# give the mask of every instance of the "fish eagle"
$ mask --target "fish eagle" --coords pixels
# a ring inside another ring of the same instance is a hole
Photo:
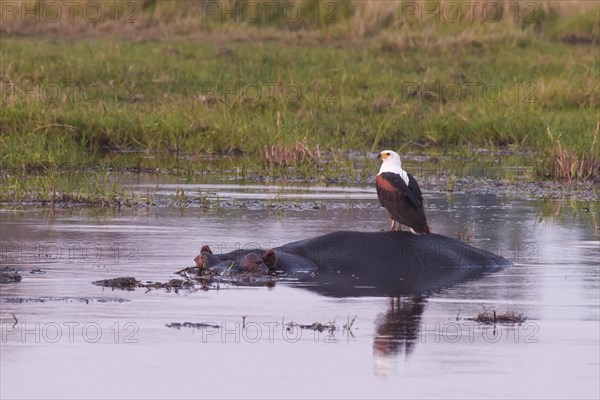
[[[423,199],[421,191],[414,177],[402,169],[400,156],[396,152],[389,150],[380,152],[377,158],[382,160],[382,164],[375,181],[378,197],[381,205],[386,208],[392,221],[391,230],[396,229],[396,223],[408,226],[412,232],[418,234],[432,232],[427,223],[423,205]]]

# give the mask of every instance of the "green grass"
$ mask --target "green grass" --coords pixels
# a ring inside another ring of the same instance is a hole
[[[370,20],[355,6],[341,9],[340,22],[334,26],[303,24],[302,33],[278,20],[270,24],[222,24],[214,21],[201,28],[211,34],[200,41],[191,30],[156,41],[153,35],[133,37],[91,34],[82,39],[54,33],[54,38],[2,36],[0,54],[2,101],[0,112],[0,167],[6,171],[53,171],[94,166],[166,168],[192,173],[215,165],[206,155],[243,155],[238,164],[250,170],[271,168],[264,149],[273,144],[291,149],[299,143],[323,151],[323,159],[336,159],[346,169],[345,152],[352,150],[367,152],[389,147],[410,154],[465,146],[537,150],[545,163],[555,144],[547,133],[549,128],[567,150],[582,157],[600,157],[600,146],[593,141],[600,102],[600,59],[597,46],[598,22],[595,12],[564,16],[554,9],[540,8],[539,21],[534,28],[506,22],[491,24],[408,23],[409,30],[392,17]],[[158,2],[144,2],[145,23],[160,21],[171,27],[193,26],[194,15]],[[593,42],[573,45],[559,39],[570,36],[592,38]],[[228,40],[242,32],[253,33],[258,40]],[[368,29],[356,34],[359,18]],[[311,168],[304,160],[297,168]]]

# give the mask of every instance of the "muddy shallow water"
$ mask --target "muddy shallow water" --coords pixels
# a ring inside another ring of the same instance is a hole
[[[516,265],[422,298],[352,297],[327,296],[327,289],[290,281],[277,282],[273,287],[236,287],[224,284],[217,290],[113,290],[92,285],[91,281],[122,276],[163,282],[176,277],[173,272],[190,265],[204,242],[220,253],[240,247],[270,247],[336,230],[372,230],[388,228],[385,211],[376,207],[373,190],[281,190],[213,185],[210,190],[237,201],[267,200],[277,203],[269,194],[316,207],[289,207],[270,211],[246,209],[152,209],[103,213],[67,210],[5,209],[0,212],[2,251],[1,266],[22,269],[22,282],[0,285],[1,361],[1,398],[164,397],[387,397],[600,397],[600,242],[598,204],[589,208],[578,203],[549,203],[488,195],[428,195],[428,219],[436,232],[452,236],[466,226],[474,226],[473,244],[501,254]],[[485,310],[521,312],[527,319],[522,325],[481,325],[468,319]],[[329,324],[322,332],[291,324]]]

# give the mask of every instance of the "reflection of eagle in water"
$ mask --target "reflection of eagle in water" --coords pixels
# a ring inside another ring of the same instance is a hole
[[[389,307],[386,313],[379,315],[376,321],[376,334],[373,344],[373,353],[375,361],[375,374],[382,376],[386,376],[395,357],[400,354],[405,356],[409,356],[418,342],[421,325],[421,318],[427,303],[426,300],[417,297],[405,299],[397,298],[391,298]]]
[[[395,229],[396,223],[408,226],[414,234],[428,233],[432,232],[427,223],[423,207],[423,199],[421,191],[414,177],[402,169],[400,157],[396,152],[390,150],[386,150],[381,152],[378,156],[383,161],[379,172],[376,178],[376,186],[378,197],[382,206],[386,208],[392,221],[391,230]]]

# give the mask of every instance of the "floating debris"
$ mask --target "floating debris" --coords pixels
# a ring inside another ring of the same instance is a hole
[[[91,282],[95,285],[115,289],[127,290],[131,291],[137,288],[145,288],[148,292],[154,289],[164,289],[176,292],[183,289],[190,291],[203,290],[221,290],[220,284],[225,284],[232,287],[239,286],[245,286],[249,287],[258,286],[274,287],[278,277],[286,275],[278,271],[273,271],[271,274],[267,275],[253,271],[246,271],[239,273],[233,273],[232,268],[236,263],[231,263],[225,270],[221,271],[209,268],[196,266],[183,268],[174,273],[181,276],[184,279],[171,279],[166,282],[145,281],[145,282],[140,281],[133,277],[121,277]]]
[[[291,323],[286,324],[286,330],[290,332],[293,328],[297,328],[322,332],[326,331],[330,333],[334,332],[338,329],[334,322],[329,322],[325,324],[317,322],[309,325],[299,324],[293,322],[289,322]]]
[[[119,298],[94,298],[72,297],[50,297],[28,298],[0,297],[0,303],[13,303],[17,304],[26,303],[38,303],[61,302],[77,302],[89,304],[90,303],[104,303],[115,302],[120,303],[124,302],[128,302],[131,300]]]
[[[17,273],[19,274],[23,272],[23,270],[15,268],[5,267],[1,268],[0,267],[0,272],[11,273]]]
[[[108,279],[92,282],[94,285],[119,289],[128,290],[133,290],[140,285],[140,281],[138,281],[132,277],[120,277],[116,278]]]
[[[181,323],[173,322],[175,323],[166,324],[166,327],[171,328],[179,329],[184,328],[193,328],[198,329],[209,328],[213,328],[218,329],[219,325],[207,323],[197,323],[187,322]]]
[[[0,284],[4,284],[20,282],[22,279],[20,272],[22,271],[11,268],[3,268],[1,269],[0,270]]]
[[[172,289],[178,290],[179,289],[194,289],[194,282],[187,280],[176,279],[172,279],[165,283],[159,282],[148,282],[145,284],[139,284],[139,287],[143,287],[149,289],[166,289],[168,292]]]
[[[114,278],[96,281],[92,282],[92,284],[99,286],[131,291],[137,288],[146,288],[148,292],[153,289],[165,289],[168,291],[174,290],[176,292],[180,289],[194,289],[195,283],[188,279],[183,280],[181,279],[172,279],[166,282],[160,282],[146,281],[146,283],[142,283],[142,282],[133,277],[117,277],[119,278]]]
[[[526,321],[528,317],[524,317],[522,313],[518,314],[512,311],[506,311],[501,314],[497,314],[494,309],[491,314],[485,310],[480,313],[474,318],[465,318],[469,320],[484,324],[520,324]]]
[[[37,268],[32,270],[31,269],[30,274],[46,274],[47,272],[47,271]]]

